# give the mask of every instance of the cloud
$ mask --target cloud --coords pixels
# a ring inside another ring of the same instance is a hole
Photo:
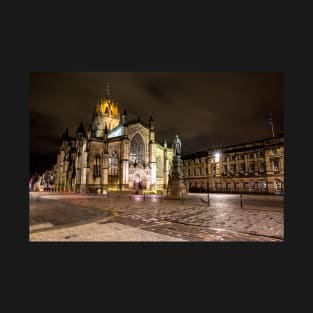
[[[271,133],[265,121],[268,113],[272,111],[276,129],[283,129],[283,114],[284,110],[283,99],[283,73],[249,73],[199,72],[195,73],[183,72],[90,72],[64,72],[66,73],[31,73],[30,82],[30,139],[32,153],[38,153],[43,150],[52,152],[58,149],[59,139],[67,126],[73,136],[81,120],[87,129],[96,103],[100,96],[105,97],[107,80],[111,82],[111,97],[118,101],[121,113],[127,108],[129,119],[139,116],[147,121],[152,115],[155,122],[156,138],[160,143],[165,138],[170,142],[177,133],[183,141],[182,151],[186,153],[195,152],[216,143],[225,144],[236,144],[270,137]]]

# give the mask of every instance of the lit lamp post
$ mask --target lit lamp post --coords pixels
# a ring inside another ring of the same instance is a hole
[[[209,188],[210,190],[209,185],[209,181],[210,165],[210,159],[208,154],[208,160],[207,165],[208,163],[207,178],[207,194],[208,192],[207,199],[207,205],[210,206],[210,201]]]
[[[217,173],[219,173],[220,180],[219,184],[221,189],[221,168],[220,161],[221,153],[218,151],[216,151],[214,155],[215,161],[215,170],[216,172],[215,174],[217,177]],[[218,167],[217,165],[218,163]]]
[[[207,193],[208,191],[207,200],[207,205],[210,206],[210,202],[209,189],[209,171],[208,169],[208,173],[207,188]]]

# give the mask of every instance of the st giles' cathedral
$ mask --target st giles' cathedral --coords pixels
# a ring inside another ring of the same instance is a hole
[[[70,137],[67,128],[62,137],[62,143],[57,156],[57,162],[53,169],[57,191],[68,191],[86,193],[105,193],[111,190],[142,190],[154,192],[161,192],[167,190],[169,175],[173,157],[173,149],[164,141],[162,145],[155,141],[154,121],[151,116],[148,123],[137,118],[136,120],[128,121],[126,109],[121,115],[116,101],[110,97],[110,87],[107,83],[105,99],[100,98],[95,107],[87,133],[82,123],[78,127],[75,137]]]

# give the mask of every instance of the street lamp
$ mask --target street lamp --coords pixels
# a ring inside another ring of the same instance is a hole
[[[221,176],[221,166],[220,161],[222,156],[222,152],[218,150],[216,150],[214,154],[215,162],[215,171],[216,171],[215,175],[220,177],[219,182],[220,187],[218,188],[222,189]]]
[[[221,156],[220,152],[216,151],[218,152],[215,152],[214,156],[215,158],[215,162],[219,162],[220,156]]]
[[[210,165],[210,160],[209,155],[208,153],[208,158],[207,165],[208,163],[207,178],[207,194],[208,192],[207,199],[207,205],[210,206],[210,202],[209,189],[209,171],[210,173],[209,169]]]

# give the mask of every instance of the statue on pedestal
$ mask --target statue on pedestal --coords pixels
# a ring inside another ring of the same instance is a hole
[[[177,134],[173,141],[172,148],[173,146],[173,151],[175,156],[180,156],[181,154],[181,141],[178,136]]]
[[[182,143],[178,135],[176,135],[172,143],[173,152],[173,156],[171,170],[169,174],[169,178],[168,189],[167,199],[182,199],[183,194],[185,194],[186,190],[184,183],[183,174],[183,165],[181,157],[181,147]]]

